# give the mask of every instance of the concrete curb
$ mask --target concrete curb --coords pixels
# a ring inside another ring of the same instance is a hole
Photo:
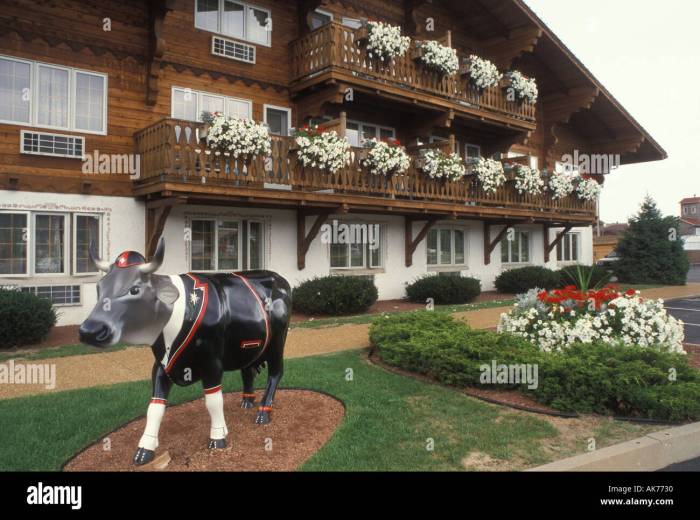
[[[672,428],[653,433],[640,438],[584,454],[565,459],[531,469],[526,471],[547,472],[573,472],[596,471],[618,472],[637,471],[655,471],[680,462],[700,456],[700,422]]]

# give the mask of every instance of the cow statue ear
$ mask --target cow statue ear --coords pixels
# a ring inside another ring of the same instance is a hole
[[[164,276],[162,277],[155,277],[154,284],[155,290],[156,288],[157,297],[160,301],[168,305],[171,305],[177,301],[180,296],[179,292],[173,283],[171,282],[169,277]]]

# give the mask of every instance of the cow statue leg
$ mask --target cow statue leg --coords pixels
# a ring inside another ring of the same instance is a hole
[[[158,446],[158,438],[160,427],[167,403],[167,400],[172,384],[161,364],[157,362],[153,365],[152,376],[152,396],[147,413],[147,422],[145,430],[139,442],[137,451],[134,457],[133,461],[135,465],[143,465],[152,461],[155,456],[155,451]]]
[[[274,340],[270,347],[270,355],[267,361],[268,371],[268,378],[267,385],[264,396],[256,416],[255,423],[261,425],[270,423],[271,419],[270,415],[272,411],[272,407],[276,391],[283,374],[283,355],[284,345],[286,338],[286,332]]]
[[[224,401],[221,384],[223,376],[223,371],[220,366],[213,370],[210,375],[204,377],[202,383],[204,389],[205,399],[205,404],[211,420],[210,437],[208,445],[208,449],[222,449],[226,447],[226,438],[228,434],[228,429],[225,422],[224,411]]]
[[[241,370],[241,374],[243,382],[243,387],[241,408],[246,409],[250,409],[254,407],[255,400],[254,385],[254,381],[256,374],[256,369],[253,367],[246,367]]]

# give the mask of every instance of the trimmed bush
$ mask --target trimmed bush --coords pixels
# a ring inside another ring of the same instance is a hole
[[[408,299],[413,302],[420,303],[425,303],[429,298],[433,299],[435,304],[441,305],[462,304],[472,302],[481,292],[481,282],[473,277],[429,275],[420,278],[407,286],[406,291]]]
[[[688,364],[687,356],[665,352],[649,347],[596,344],[576,344],[559,353],[543,353],[525,339],[506,334],[472,330],[466,325],[441,312],[417,312],[406,315],[376,317],[370,329],[370,342],[379,348],[382,359],[390,365],[427,376],[441,383],[461,387],[481,386],[500,389],[518,388],[538,401],[558,410],[674,421],[700,420],[700,372]],[[537,389],[529,390],[525,384],[481,385],[481,365],[489,365],[494,361],[500,365],[538,365]]]
[[[343,315],[363,313],[373,304],[377,301],[378,293],[373,281],[370,277],[338,276],[329,276],[308,280],[300,284],[293,292],[293,300],[295,310],[308,315]]]
[[[550,269],[539,266],[528,266],[526,267],[513,269],[505,271],[498,276],[495,281],[495,286],[499,292],[509,294],[518,294],[526,292],[531,289],[536,288],[549,290],[560,287],[560,277],[558,273]]]
[[[0,290],[0,350],[38,343],[44,339],[55,324],[57,319],[56,313],[50,301],[38,297],[29,293],[12,290]]]

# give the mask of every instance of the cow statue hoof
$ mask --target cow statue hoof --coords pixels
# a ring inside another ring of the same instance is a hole
[[[253,397],[243,397],[241,404],[241,408],[244,409],[250,409],[254,408],[255,402],[255,398]]]
[[[144,448],[138,448],[138,449],[134,457],[133,462],[135,465],[140,466],[147,464],[153,461],[155,457],[155,451]]]
[[[271,415],[270,417],[271,407],[259,407],[256,417],[255,422],[257,424],[263,425],[271,423]]]
[[[209,439],[208,449],[212,450],[217,449],[222,449],[226,448],[226,439]]]

